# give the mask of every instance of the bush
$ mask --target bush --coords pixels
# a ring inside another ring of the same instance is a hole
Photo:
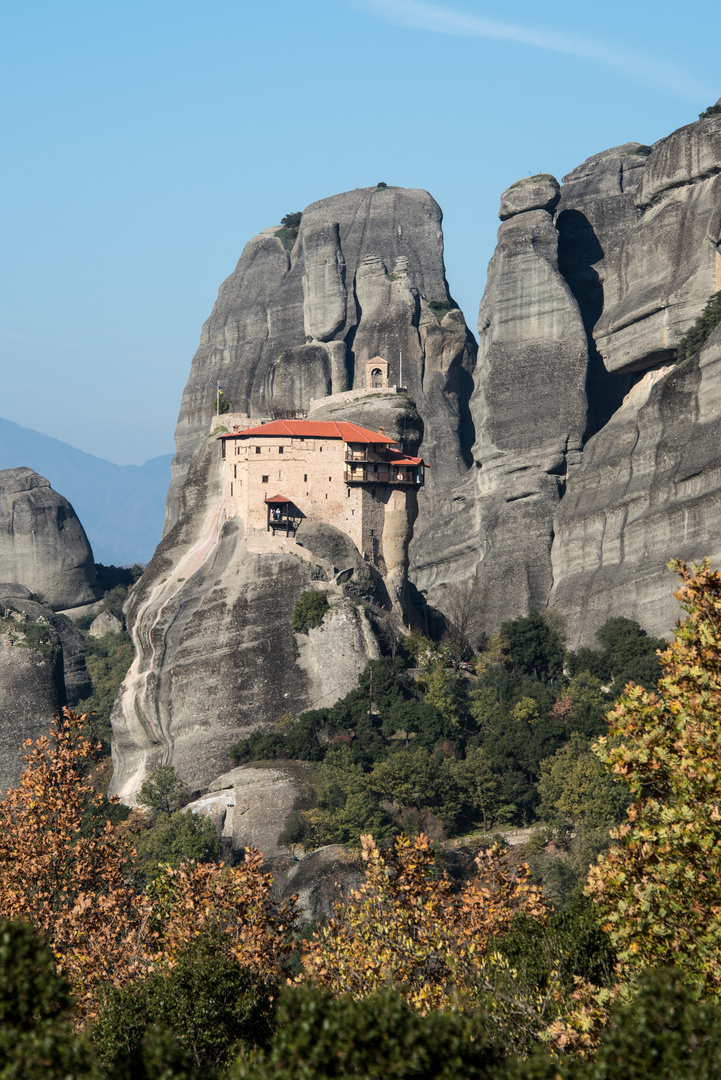
[[[470,1080],[494,1075],[488,1071],[502,1060],[502,1053],[492,1045],[479,1020],[454,1012],[431,1012],[426,1015],[410,1012],[397,992],[385,988],[357,1002],[349,993],[336,997],[327,991],[305,986],[283,990],[275,1022],[276,1033],[269,1051],[239,1057],[229,1069],[229,1080],[323,1080],[327,1077],[412,1077],[416,1080],[453,1080],[460,1076]]]
[[[221,846],[215,827],[209,818],[189,811],[179,811],[169,814],[161,813],[156,822],[139,836],[137,843],[137,866],[145,880],[152,880],[157,874],[161,867],[169,865],[178,868],[183,861],[190,860],[197,862],[217,862],[220,856]]]
[[[721,290],[712,295],[701,315],[681,340],[677,347],[676,360],[681,362],[696,354],[703,346],[712,332],[721,322]]]
[[[169,814],[177,808],[177,804],[184,790],[183,782],[172,765],[161,765],[142,784],[137,799],[138,803],[157,813]]]
[[[286,215],[280,220],[283,227],[274,234],[281,242],[287,251],[292,251],[298,236],[302,212],[294,212]]]
[[[130,1080],[147,1075],[144,1068],[158,1034],[175,1051],[176,1065],[189,1058],[197,1069],[206,1070],[220,1067],[242,1042],[264,1045],[270,1037],[271,1003],[277,991],[274,984],[254,973],[224,953],[219,940],[209,936],[189,945],[170,971],[157,971],[124,989],[111,991],[101,1015],[91,1034],[99,1062],[114,1080]],[[177,1076],[176,1069],[160,1075]]]
[[[329,606],[325,593],[316,590],[307,590],[302,593],[295,605],[290,620],[291,629],[300,633],[307,633],[309,629],[319,627],[322,623]]]
[[[110,714],[120,686],[134,658],[134,648],[128,633],[121,632],[99,638],[87,637],[85,641],[85,656],[92,689],[89,697],[81,700],[78,704],[79,711],[83,713],[94,713],[93,733],[103,744],[105,752],[109,753],[111,732],[110,723]]]
[[[91,1075],[86,1056],[73,1031],[68,983],[56,974],[53,954],[27,924],[0,919],[0,1080],[63,1080]]]
[[[717,103],[710,106],[705,110],[698,115],[700,120],[712,117],[712,116],[721,115],[721,103]]]
[[[457,305],[451,301],[429,301],[428,305],[430,309],[436,317],[439,323],[448,312],[457,309]]]

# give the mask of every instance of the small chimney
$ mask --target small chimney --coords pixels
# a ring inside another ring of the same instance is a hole
[[[386,430],[384,427],[380,427],[379,429],[379,433],[385,436],[386,434]]]

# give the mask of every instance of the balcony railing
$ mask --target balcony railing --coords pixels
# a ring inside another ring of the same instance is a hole
[[[370,469],[362,465],[351,464],[346,466],[344,479],[346,483],[362,483],[367,484],[378,483],[403,484],[419,486],[423,484],[423,467],[391,467]]]

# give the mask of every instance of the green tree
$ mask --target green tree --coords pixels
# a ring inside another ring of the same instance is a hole
[[[721,574],[710,569],[707,561],[698,567],[672,562],[683,583],[676,595],[687,615],[677,626],[675,640],[662,655],[663,673],[656,694],[631,685],[610,714],[610,734],[596,745],[599,758],[627,783],[632,799],[627,821],[614,832],[618,842],[589,873],[589,887],[604,917],[627,978],[646,967],[668,962],[682,964],[689,974],[716,991],[721,987],[721,651]]]
[[[74,1034],[68,982],[56,974],[54,958],[50,950],[27,924],[2,919],[0,923],[0,1080],[61,1080],[92,1076],[92,1071],[84,1047]]]
[[[666,649],[667,643],[664,639],[649,637],[636,621],[620,616],[616,616],[607,620],[595,635],[600,645],[601,650],[581,649],[575,654],[568,654],[567,663],[571,675],[575,676],[585,670],[598,679],[602,684],[610,686],[611,697],[616,697],[630,680],[652,690],[662,673],[657,651]]]
[[[332,1077],[399,1078],[406,1077],[415,1080],[454,1080],[458,1077],[482,1079],[496,1075],[494,1067],[503,1060],[503,1054],[479,1017],[472,1018],[456,1012],[432,1012],[422,1017],[408,1009],[399,994],[391,989],[381,989],[357,1002],[349,993],[337,996],[326,990],[304,986],[283,990],[275,1021],[277,1030],[269,1050],[255,1054],[244,1052],[229,1069],[228,1080],[324,1080]]]
[[[542,819],[552,824],[568,824],[587,828],[610,827],[622,819],[630,801],[627,787],[606,770],[596,755],[592,753],[590,740],[575,732],[567,744],[541,763],[538,784],[540,799],[538,811]]]
[[[172,765],[166,764],[158,767],[142,784],[137,799],[138,803],[156,813],[170,814],[176,807],[178,801],[184,790],[183,782]]]
[[[290,621],[291,628],[298,633],[307,633],[310,628],[319,627],[322,623],[329,606],[325,593],[318,590],[307,590],[302,592],[294,607]]]
[[[510,664],[515,671],[531,676],[545,683],[554,684],[562,678],[565,650],[564,643],[560,630],[542,617],[537,611],[532,611],[529,615],[505,622],[501,629],[501,635],[507,644]]]
[[[271,1034],[272,1001],[278,992],[275,984],[248,969],[226,954],[221,939],[212,935],[202,937],[183,952],[170,970],[158,970],[128,986],[109,993],[100,1017],[90,1034],[100,1063],[112,1080],[134,1080],[151,1055],[158,1031],[164,1032],[166,1043],[180,1048],[179,1065],[188,1059],[203,1075],[227,1062],[241,1042],[257,1045],[266,1044]]]
[[[188,811],[179,811],[169,814],[161,812],[153,825],[141,833],[137,841],[137,867],[146,880],[153,880],[162,866],[168,865],[178,868],[182,861],[215,862],[220,858],[221,846],[217,832],[210,818]]]

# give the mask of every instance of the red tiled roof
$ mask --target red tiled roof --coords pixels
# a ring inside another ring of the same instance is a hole
[[[289,504],[293,501],[287,497],[283,495],[275,495],[275,496],[265,499],[265,504]]]
[[[424,465],[425,467],[429,467],[422,458],[408,456],[399,451],[391,450],[389,452],[389,460],[391,465],[402,466],[415,466]]]
[[[351,443],[369,443],[394,444],[396,440],[348,421],[276,420],[266,424],[236,432],[228,433],[217,437],[221,439],[237,438],[243,436],[279,436],[310,437],[338,439]]]

